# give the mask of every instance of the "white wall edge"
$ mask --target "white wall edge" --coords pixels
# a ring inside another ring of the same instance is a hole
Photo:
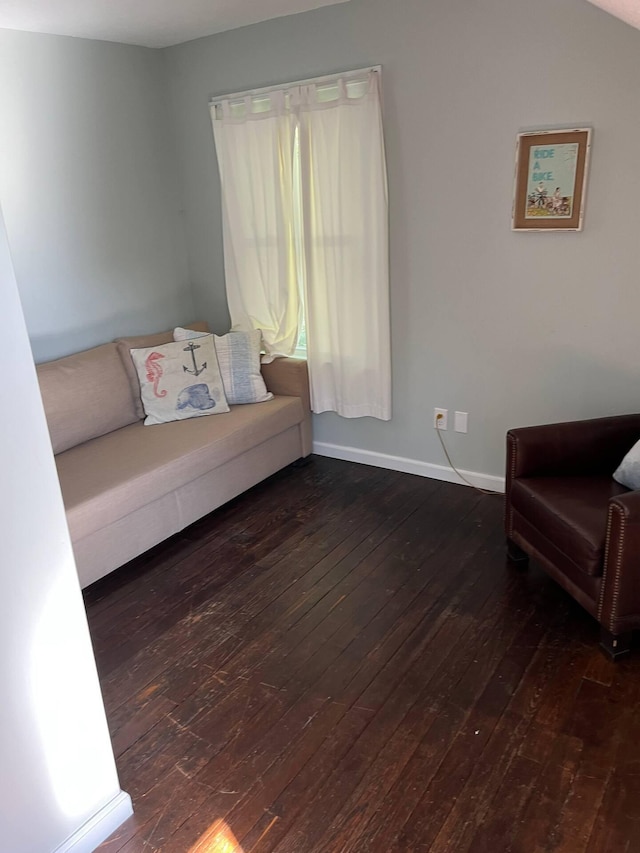
[[[414,474],[434,479],[458,484],[467,485],[451,467],[439,465],[418,460],[346,446],[313,441],[313,452],[318,455],[359,463],[401,472]],[[505,492],[505,478],[487,474],[460,469],[461,474],[472,484],[479,488],[495,492]]]
[[[118,795],[107,803],[53,852],[56,853],[91,853],[114,832],[134,813],[130,796],[125,792],[121,791]]]

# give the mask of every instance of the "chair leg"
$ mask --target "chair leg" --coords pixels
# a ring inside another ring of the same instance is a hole
[[[506,548],[508,559],[513,562],[525,564],[529,561],[529,555],[524,550],[509,538],[506,538]]]
[[[630,652],[632,632],[627,632],[620,634],[614,634],[601,627],[600,640],[600,647],[611,660],[615,661],[626,655]]]

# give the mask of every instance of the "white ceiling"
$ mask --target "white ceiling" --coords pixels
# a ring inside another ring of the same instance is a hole
[[[640,4],[639,0],[591,0],[589,1],[624,21],[633,26],[640,29]]]
[[[348,0],[0,0],[0,28],[64,35],[127,43],[157,48],[165,47],[231,29],[266,20],[344,2]]]
[[[265,20],[306,11],[319,7],[348,2],[348,0],[0,0],[0,28],[64,35],[127,43],[158,48],[172,45]],[[626,22],[640,29],[640,0],[589,0],[594,4]]]

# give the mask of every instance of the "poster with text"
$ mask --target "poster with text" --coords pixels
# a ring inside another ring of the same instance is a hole
[[[548,217],[559,218],[568,218],[572,217],[578,154],[578,143],[532,146],[529,151],[529,159],[526,218]]]
[[[591,135],[591,128],[571,129],[573,130],[539,131],[519,134],[516,152],[516,169],[512,215],[512,229],[517,230],[582,230],[585,190]]]

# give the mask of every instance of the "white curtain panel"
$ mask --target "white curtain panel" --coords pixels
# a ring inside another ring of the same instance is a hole
[[[391,418],[391,388],[388,247],[388,199],[378,73],[372,71],[357,80],[340,78],[317,85],[292,85],[285,90],[224,100],[211,109],[222,188],[226,288],[233,330],[261,329],[267,354],[263,361],[295,352],[304,302],[312,408],[315,413],[334,411],[345,417]]]
[[[221,182],[226,290],[233,330],[261,329],[266,353],[265,362],[278,355],[291,355],[296,347],[302,309],[298,293],[295,241],[292,225],[293,215],[293,154],[295,120],[285,106],[285,92],[273,92],[258,101],[249,96],[240,103],[224,101],[211,111]]]
[[[311,84],[300,89],[300,142],[306,284],[307,351],[310,376],[312,408],[314,412],[334,411],[348,418],[368,416],[388,421],[391,417],[391,386],[388,245],[388,196],[379,89],[377,72],[370,72],[364,92],[350,93],[344,80],[337,81],[337,98],[324,99],[322,90]]]

